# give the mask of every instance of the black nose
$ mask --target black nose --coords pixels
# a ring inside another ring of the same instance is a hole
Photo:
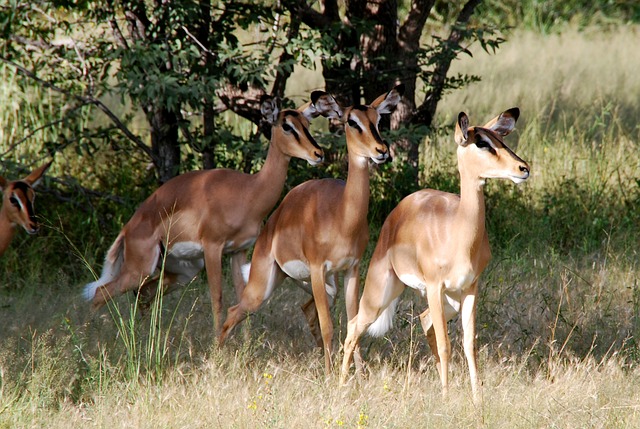
[[[530,172],[528,168],[524,166],[520,166],[519,168],[521,172],[529,174],[528,173]]]

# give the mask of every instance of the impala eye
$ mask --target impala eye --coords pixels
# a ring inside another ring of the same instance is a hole
[[[287,122],[283,123],[282,128],[285,132],[291,132],[293,128],[287,123],[285,123]]]
[[[478,139],[475,143],[476,147],[480,148],[482,150],[490,152],[493,155],[497,155],[496,149],[488,142],[482,139]]]
[[[347,124],[351,127],[356,129],[360,131],[361,129],[357,122],[351,119],[348,119]]]
[[[9,199],[10,202],[14,207],[19,208],[20,206],[19,200],[16,198],[12,196]]]
[[[475,143],[478,148],[485,149],[491,148],[491,145],[484,140],[479,140]]]

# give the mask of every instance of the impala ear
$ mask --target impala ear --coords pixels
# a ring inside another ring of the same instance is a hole
[[[492,131],[501,136],[505,136],[511,133],[515,127],[515,125],[520,113],[519,108],[515,107],[505,111],[484,125],[483,127]]]
[[[379,114],[392,113],[395,108],[400,101],[405,89],[405,84],[399,84],[390,91],[380,96],[373,101],[370,106],[376,109]]]
[[[277,100],[269,95],[262,95],[260,102],[260,110],[263,117],[265,121],[272,125],[276,124],[280,110]]]
[[[0,191],[4,191],[8,182],[4,177],[0,176]]]
[[[469,120],[467,115],[463,112],[459,112],[458,119],[456,123],[455,134],[455,141],[458,145],[463,146],[467,146],[468,136]]]
[[[340,118],[343,114],[342,110],[332,95],[323,91],[313,91],[311,94],[311,100],[297,109],[301,113],[310,121],[315,118],[321,115],[328,118]]]
[[[53,161],[51,161],[33,171],[25,178],[22,180],[30,184],[34,188],[39,184],[43,176],[46,171],[51,165]]]

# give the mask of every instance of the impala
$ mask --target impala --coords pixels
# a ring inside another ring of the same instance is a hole
[[[112,298],[129,290],[150,288],[152,297],[157,287],[162,291],[173,285],[188,283],[205,267],[207,274],[216,332],[219,331],[222,302],[222,272],[221,262],[223,254],[231,254],[232,276],[238,299],[244,286],[240,268],[246,261],[246,251],[255,241],[264,219],[276,204],[284,186],[289,161],[293,157],[301,158],[313,165],[323,162],[323,152],[309,132],[309,121],[317,116],[340,117],[342,112],[332,96],[320,91],[313,91],[310,102],[296,110],[288,109],[280,111],[274,99],[262,99],[261,110],[263,116],[272,126],[270,144],[264,165],[257,174],[249,174],[227,169],[194,171],[175,177],[164,184],[143,202],[119,234],[107,253],[101,277],[85,286],[85,298],[91,301],[94,308],[100,307]],[[160,267],[163,273],[162,284],[158,284],[158,275],[149,278]]]
[[[343,271],[347,316],[353,318],[357,312],[359,263],[368,241],[369,235],[367,216],[369,197],[369,158],[376,163],[383,163],[389,156],[388,147],[379,135],[378,126],[381,114],[390,113],[400,100],[404,87],[400,85],[379,97],[368,106],[358,105],[345,109],[344,117],[348,159],[348,174],[346,182],[334,179],[310,180],[290,191],[268,221],[256,242],[247,285],[238,304],[230,308],[219,339],[219,345],[223,344],[231,329],[245,318],[250,313],[256,311],[286,276],[302,282],[301,286],[314,297],[303,308],[312,330],[318,320],[325,359],[325,370],[329,373],[331,365],[333,327],[330,314],[330,306],[337,293],[336,275]]]
[[[483,186],[487,178],[503,178],[519,183],[527,179],[530,173],[529,166],[505,145],[502,138],[512,132],[519,115],[519,109],[513,108],[504,112],[482,127],[470,127],[466,113],[459,113],[455,131],[460,182],[460,196],[435,190],[425,189],[409,195],[390,213],[383,226],[369,266],[357,316],[349,320],[340,379],[341,385],[345,383],[352,355],[358,348],[358,339],[367,328],[370,335],[381,336],[391,327],[396,304],[401,293],[407,286],[416,290],[427,299],[428,308],[420,316],[420,321],[435,359],[444,394],[447,392],[450,343],[447,331],[447,322],[460,312],[464,339],[464,351],[467,359],[474,398],[478,399],[478,382],[475,347],[475,313],[479,277],[487,265],[491,256],[487,232],[485,228],[485,207]]]
[[[33,234],[37,233],[39,229],[34,210],[34,206],[35,194],[34,189],[39,183],[42,177],[51,164],[51,161],[33,171],[22,180],[9,181],[0,175],[0,190],[3,194],[2,205],[0,212],[0,257],[6,251],[15,233],[15,227],[19,225],[23,227],[28,234]]]

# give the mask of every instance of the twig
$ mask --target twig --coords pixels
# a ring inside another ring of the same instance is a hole
[[[74,94],[69,91],[59,87],[48,81],[43,80],[30,71],[8,59],[0,56],[0,60],[11,66],[15,67],[21,73],[41,84],[45,87],[73,98],[86,104],[94,105],[104,112],[121,131],[141,150],[156,164],[159,164],[159,161],[152,151],[139,137],[132,133],[124,123],[100,100],[92,96],[82,96]]]

